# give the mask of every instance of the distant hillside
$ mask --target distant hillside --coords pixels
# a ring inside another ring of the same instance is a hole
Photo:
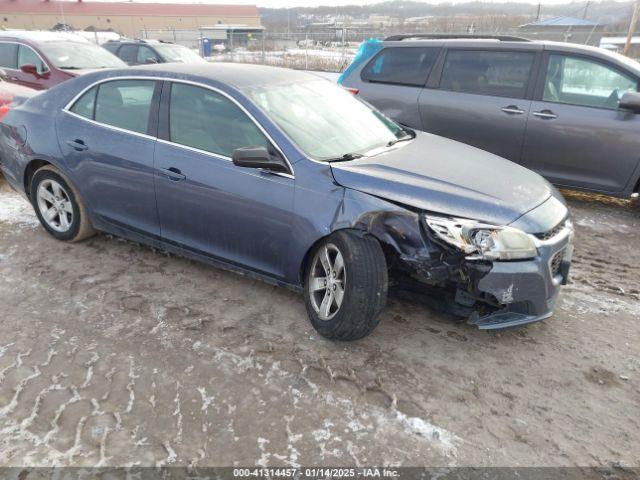
[[[292,28],[304,24],[310,15],[321,17],[350,17],[356,19],[365,19],[372,15],[385,15],[405,19],[413,17],[432,16],[441,17],[465,15],[474,16],[502,15],[524,17],[534,21],[538,10],[538,5],[511,2],[501,3],[487,3],[476,1],[456,4],[448,3],[433,4],[409,0],[391,0],[372,5],[358,6],[350,5],[335,7],[320,6],[316,7],[299,7],[288,9],[260,8],[263,24],[272,29],[282,28],[288,25]],[[633,1],[618,2],[609,0],[600,2],[574,2],[562,4],[540,6],[542,17],[563,16],[585,17],[590,20],[610,25],[623,24],[630,18],[633,7]]]

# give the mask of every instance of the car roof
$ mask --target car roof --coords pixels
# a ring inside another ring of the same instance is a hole
[[[185,77],[195,77],[219,82],[239,88],[243,88],[273,84],[280,84],[318,80],[322,78],[314,74],[297,70],[260,65],[210,62],[193,64],[179,63],[167,63],[141,66],[134,69],[137,73],[150,72],[156,72],[163,76],[174,77],[189,80]],[[127,73],[123,69],[121,73]]]
[[[79,35],[68,32],[33,31],[17,30],[8,30],[0,32],[0,39],[5,40],[17,40],[28,41],[36,43],[51,42],[67,42],[90,43],[90,41]]]
[[[481,48],[495,49],[532,50],[553,50],[586,55],[615,63],[632,71],[640,77],[640,63],[622,55],[598,47],[574,43],[539,40],[516,41],[493,39],[477,39],[460,37],[462,38],[448,38],[430,39],[408,38],[404,40],[391,40],[383,41],[384,47],[412,47],[429,45],[434,46]]]

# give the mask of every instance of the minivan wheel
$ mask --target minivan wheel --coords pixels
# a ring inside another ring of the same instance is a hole
[[[96,234],[90,222],[80,195],[62,173],[55,167],[48,165],[38,169],[31,180],[30,195],[32,203],[39,220],[48,233],[59,240],[71,242],[80,241]]]
[[[313,326],[319,334],[328,339],[348,341],[363,338],[373,331],[379,322],[379,315],[386,303],[388,282],[386,261],[381,246],[374,237],[344,230],[330,235],[316,247],[310,256],[305,271],[304,295],[307,311]]]

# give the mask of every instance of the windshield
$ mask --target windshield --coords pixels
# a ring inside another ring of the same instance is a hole
[[[90,43],[70,42],[43,42],[40,46],[41,49],[52,63],[58,68],[63,69],[87,69],[110,68],[119,68],[128,66],[124,62],[103,48]]]
[[[181,45],[176,45],[160,44],[153,47],[164,57],[165,61],[169,62],[192,63],[202,63],[206,61],[193,51]]]
[[[358,100],[349,92],[328,81],[320,80],[301,83],[270,85],[243,89],[296,144],[308,156],[317,160],[339,159],[349,154],[362,154],[370,150],[388,145],[405,135],[404,131],[397,125],[377,111]]]

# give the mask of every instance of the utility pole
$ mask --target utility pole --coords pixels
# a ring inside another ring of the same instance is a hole
[[[537,7],[536,22],[540,20],[541,7],[541,3],[539,2]]]
[[[583,15],[583,19],[586,19],[587,17],[587,12],[590,5],[590,1],[587,1],[585,6]]]
[[[640,15],[640,0],[637,0],[636,3],[631,21],[629,26],[629,30],[623,52],[624,56],[628,55],[631,45],[632,38],[635,32],[636,28]]]

